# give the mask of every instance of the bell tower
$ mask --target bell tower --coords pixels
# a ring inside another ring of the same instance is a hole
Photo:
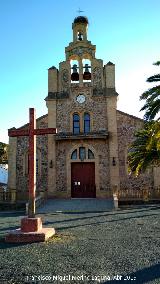
[[[63,147],[55,141],[62,141],[65,136],[66,141],[66,145],[74,144],[73,140],[82,145],[76,146],[81,148],[84,143],[88,142],[90,147],[104,149],[104,154],[97,150],[96,171],[96,178],[97,196],[104,197],[106,196],[108,188],[112,191],[119,189],[119,166],[118,149],[117,126],[117,94],[115,88],[115,65],[109,62],[103,66],[103,59],[97,59],[95,55],[96,51],[96,45],[93,45],[88,39],[88,28],[89,22],[86,16],[77,16],[72,23],[73,39],[65,49],[65,61],[59,62],[59,68],[52,66],[48,71],[48,95],[46,99],[48,110],[48,127],[58,128],[57,138],[48,135],[48,161],[52,161],[52,167],[49,167],[48,180],[48,189],[50,193],[56,191],[56,185],[55,183],[57,170],[56,165],[56,152],[58,147]],[[71,165],[69,163],[67,170],[67,191],[69,195],[71,186],[70,173],[70,169]],[[85,133],[85,125],[89,123],[89,132]],[[99,162],[99,160],[106,156],[105,163]],[[89,119],[87,123],[85,119],[88,115]],[[102,168],[104,164],[109,165]],[[97,175],[100,171],[100,176]],[[100,142],[98,145],[96,141]]]
[[[65,64],[65,74],[70,78],[70,82],[68,82],[68,87],[70,88],[72,84],[79,84],[79,87],[83,87],[84,82],[92,83],[92,76],[91,71],[92,67],[92,62],[95,58],[95,56],[96,46],[91,44],[91,43],[88,39],[87,32],[89,23],[87,17],[81,16],[77,16],[74,20],[72,24],[73,36],[73,40],[69,45],[69,46],[65,48],[66,62],[67,63],[61,63],[60,69],[63,70]],[[66,89],[67,86],[64,83],[64,77],[62,74],[62,88],[64,91],[64,84]],[[64,71],[61,72],[64,73]]]

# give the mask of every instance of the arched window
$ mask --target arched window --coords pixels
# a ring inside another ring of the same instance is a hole
[[[74,114],[73,115],[73,133],[75,134],[79,134],[80,132],[80,118],[78,114],[76,113]]]
[[[88,159],[94,159],[94,154],[89,148],[88,151]]]
[[[85,158],[86,160],[86,148],[84,147],[80,147],[79,150],[79,159],[83,161]]]
[[[89,133],[90,131],[90,114],[86,113],[84,115],[84,133]]]
[[[79,147],[79,148],[74,150],[71,155],[71,160],[76,160],[78,159],[82,161],[90,159],[95,159],[94,153],[89,149],[84,147]]]
[[[71,155],[71,159],[73,160],[76,160],[77,158],[77,149],[73,151]]]

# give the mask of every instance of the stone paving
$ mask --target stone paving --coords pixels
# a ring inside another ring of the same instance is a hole
[[[104,283],[108,284],[127,283],[133,283],[138,284],[145,283],[160,284],[160,206],[135,206],[131,208],[120,209],[116,211],[112,210],[111,211],[91,212],[86,211],[82,212],[75,211],[59,212],[51,212],[50,209],[44,214],[44,207],[38,215],[42,217],[44,227],[54,227],[56,230],[56,236],[50,240],[44,243],[20,244],[7,244],[3,242],[3,237],[9,230],[18,228],[20,224],[20,220],[24,214],[19,212],[6,212],[0,213],[0,232],[1,236],[0,243],[0,284],[21,284],[26,283],[47,284],[51,283],[60,284],[70,284],[74,283],[79,284],[89,284]]]
[[[94,212],[109,211],[114,209],[113,199],[91,199],[93,198],[83,199],[85,198],[79,199],[80,198],[77,199],[51,199],[46,202],[42,207],[37,210],[38,213],[42,213],[61,212]]]

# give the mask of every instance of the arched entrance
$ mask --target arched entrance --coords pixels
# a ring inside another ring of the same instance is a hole
[[[74,150],[72,153],[71,158],[73,162],[71,164],[71,197],[74,198],[96,198],[95,174],[95,162],[93,162],[94,158],[94,154],[93,153],[90,149],[86,149],[85,147],[78,147],[80,148]],[[79,160],[80,162],[76,161]]]

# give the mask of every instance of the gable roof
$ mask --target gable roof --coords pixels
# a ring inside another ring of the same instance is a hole
[[[131,118],[136,119],[142,122],[144,122],[144,119],[137,117],[133,115],[131,115],[127,113],[123,112],[119,110],[117,110],[117,113],[119,113],[123,115],[127,116]]]
[[[36,123],[37,122],[44,118],[48,117],[48,114],[46,114],[36,119]],[[29,123],[25,124],[22,126],[16,129],[22,129],[29,126]]]

